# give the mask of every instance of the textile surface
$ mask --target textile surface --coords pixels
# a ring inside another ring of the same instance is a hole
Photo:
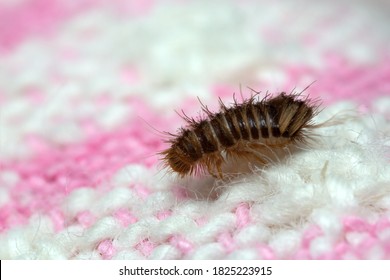
[[[9,0],[0,4],[0,259],[388,259],[390,255],[390,174],[389,156],[390,122],[390,5],[384,1],[136,1],[111,1]],[[300,92],[310,85],[302,94],[320,102],[320,112],[314,119],[315,123],[329,123],[314,130],[316,142],[289,150],[264,167],[250,162],[228,172],[222,181],[207,174],[181,178],[162,166],[158,153],[167,148],[165,132],[175,133],[185,122],[175,111],[194,117],[202,116],[199,99],[213,111],[218,110],[218,98],[229,104],[236,98],[249,98],[253,89],[261,93]]]

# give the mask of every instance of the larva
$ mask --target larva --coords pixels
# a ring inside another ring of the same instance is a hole
[[[207,171],[215,177],[223,178],[221,166],[225,161],[235,157],[252,159],[262,163],[266,162],[261,152],[267,149],[280,149],[294,143],[303,142],[307,139],[310,128],[314,127],[312,118],[316,115],[318,106],[307,98],[301,98],[300,94],[287,94],[283,92],[275,97],[271,97],[267,94],[263,99],[259,99],[257,94],[239,104],[235,99],[232,107],[227,107],[219,98],[220,112],[212,113],[207,107],[202,104],[202,110],[207,116],[199,121],[189,117],[184,114],[183,118],[187,122],[187,126],[179,129],[178,134],[170,134],[171,138],[166,141],[171,145],[161,153],[165,165],[182,177]]]

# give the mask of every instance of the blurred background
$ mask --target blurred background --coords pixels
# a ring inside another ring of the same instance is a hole
[[[249,87],[261,92],[299,91],[314,82],[307,93],[322,100],[326,104],[339,100],[354,100],[368,107],[373,97],[389,95],[390,89],[390,32],[389,1],[252,1],[248,0],[208,1],[160,1],[156,0],[102,1],[85,0],[77,1],[45,0],[1,0],[0,5],[0,124],[1,158],[13,158],[30,154],[32,150],[30,146],[38,138],[55,145],[74,143],[101,132],[114,130],[126,126],[148,123],[160,130],[172,130],[178,125],[174,111],[183,109],[190,115],[198,114],[199,108],[196,96],[212,107],[216,104],[217,96],[228,102],[241,90],[244,97],[250,94]],[[164,115],[169,122],[159,124]]]

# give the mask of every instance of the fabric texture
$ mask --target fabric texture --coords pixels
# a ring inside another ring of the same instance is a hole
[[[385,1],[139,1],[100,1],[21,0],[0,2],[0,259],[390,259],[390,121],[390,5]],[[233,166],[222,181],[208,175],[180,178],[162,166],[158,153],[167,148],[165,131],[174,133],[185,123],[175,111],[197,118],[202,116],[199,99],[213,111],[218,110],[218,97],[228,104],[235,98],[249,98],[252,89],[261,93],[300,92],[309,86],[302,94],[320,101],[320,111],[313,121],[327,124],[313,131],[314,142],[284,151],[265,167],[252,162]]]

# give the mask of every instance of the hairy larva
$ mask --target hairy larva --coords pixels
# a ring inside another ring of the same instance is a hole
[[[187,122],[187,126],[179,129],[178,134],[168,134],[172,136],[167,141],[171,146],[161,153],[164,164],[182,177],[207,171],[215,177],[223,178],[221,166],[227,160],[234,158],[243,158],[263,163],[267,163],[262,153],[267,149],[280,149],[292,144],[306,141],[311,128],[316,127],[313,123],[313,118],[317,113],[318,106],[308,98],[304,98],[299,94],[287,94],[284,92],[273,98],[267,94],[263,99],[259,99],[259,94],[253,95],[248,99],[239,104],[235,99],[232,107],[227,107],[219,98],[220,112],[213,113],[201,103],[205,118],[198,120],[189,117],[183,113],[183,118]]]

